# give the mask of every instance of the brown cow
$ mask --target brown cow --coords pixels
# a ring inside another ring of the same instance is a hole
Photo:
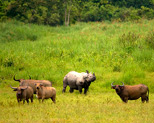
[[[29,100],[30,98],[32,103],[33,101],[33,89],[29,86],[25,86],[13,87],[11,86],[12,89],[14,89],[14,91],[17,91],[16,94],[17,99],[18,103],[23,100],[23,104],[24,104],[26,99],[27,103],[29,103]]]
[[[52,83],[50,81],[46,80],[38,80],[26,79],[28,80],[21,79],[17,79],[19,80],[15,79],[15,75],[13,78],[15,81],[19,81],[20,84],[18,85],[23,86],[31,86],[33,88],[34,92],[35,95],[36,93],[36,88],[35,84],[38,83],[40,83],[46,87],[51,87],[52,85]]]
[[[36,90],[37,97],[40,101],[41,98],[43,103],[44,99],[46,99],[51,98],[54,103],[56,102],[55,98],[56,100],[56,89],[53,87],[44,87],[42,84],[38,83],[36,84],[35,84],[37,91]]]
[[[130,100],[135,100],[141,97],[142,102],[144,103],[145,101],[148,102],[149,100],[149,90],[147,86],[143,84],[136,85],[132,86],[128,85],[124,85],[124,82],[123,85],[113,85],[114,81],[111,85],[113,90],[114,88],[116,92],[118,95],[119,95],[123,102],[127,103],[129,99]],[[148,96],[147,94],[148,91]]]

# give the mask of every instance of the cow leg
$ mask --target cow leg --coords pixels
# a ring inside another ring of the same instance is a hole
[[[55,97],[56,98],[54,95],[52,98],[51,96],[51,98],[54,104],[55,103],[56,103]]]
[[[43,97],[42,100],[42,104],[44,100],[44,99]]]
[[[71,87],[69,91],[71,92],[69,93],[71,93],[75,92],[74,91],[73,87],[72,89]]]
[[[33,103],[33,95],[31,98],[31,103]]]
[[[29,99],[26,99],[26,100],[29,105]]]
[[[147,95],[146,97],[146,101],[148,104],[149,100],[149,97]]]
[[[25,99],[23,99],[23,104],[25,104]]]
[[[145,98],[142,98],[141,96],[142,103],[146,102],[145,101]]]
[[[80,86],[78,86],[78,89],[81,95],[82,92],[82,87]]]
[[[146,100],[147,96],[146,95],[142,95],[141,98],[142,103],[144,103]]]
[[[44,100],[45,99],[42,99],[42,104]]]
[[[128,101],[128,97],[125,97],[121,100],[123,100],[123,102],[127,103]]]
[[[18,103],[20,103],[20,99],[17,99]]]

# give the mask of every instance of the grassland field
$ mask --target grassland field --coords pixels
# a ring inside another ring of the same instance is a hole
[[[127,123],[154,123],[154,20],[140,20],[137,22],[101,22],[77,23],[68,27],[62,26],[52,27],[40,25],[26,24],[17,21],[3,22],[0,23],[0,98],[0,123],[12,123],[16,122],[27,123],[27,122],[31,123],[35,122],[42,123],[54,122],[57,123],[76,123],[80,122],[95,123],[120,123],[118,122]],[[52,81],[53,86],[57,91],[56,105],[49,99],[40,104],[34,94],[34,102],[29,104],[18,104],[16,98],[16,94],[10,87],[10,85],[14,86],[19,86],[19,83],[13,80],[14,74],[17,79],[23,78],[28,80],[29,76],[33,79],[43,79]],[[73,93],[69,94],[69,87],[67,87],[66,93],[62,94],[63,82],[63,78],[68,72],[73,70],[79,72],[83,72],[88,70],[96,75],[96,81],[92,83],[87,94],[88,95],[80,94],[77,90]],[[115,90],[111,89],[111,85],[112,81],[119,85],[123,82],[128,85],[133,85],[142,83],[148,86],[150,91],[149,99],[149,103],[141,103],[141,99],[130,101],[126,104],[122,102],[120,98],[116,95]]]

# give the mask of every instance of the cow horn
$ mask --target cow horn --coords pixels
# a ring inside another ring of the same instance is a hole
[[[125,85],[123,84],[125,83],[121,82],[123,85],[119,85],[122,87]]]
[[[28,86],[26,87],[21,87],[22,90],[24,90],[28,88]]]
[[[94,77],[95,75],[95,73],[93,72]]]
[[[116,86],[112,84],[115,82],[113,82],[112,81],[111,86],[114,87]]]
[[[11,85],[9,86],[13,89],[17,89],[17,87],[12,87]]]
[[[15,74],[13,78],[15,81],[19,81],[20,83],[20,79],[18,80],[15,79]]]

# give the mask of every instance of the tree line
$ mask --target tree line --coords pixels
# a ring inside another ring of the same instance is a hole
[[[9,19],[14,19],[27,23],[32,23],[49,25],[53,26],[66,24],[65,25],[67,26],[78,21],[82,22],[97,21],[107,21],[105,20],[112,21],[114,20],[119,21],[131,21],[138,20],[142,18],[149,19],[153,19],[154,17],[154,0],[0,0],[0,21],[11,20]]]

